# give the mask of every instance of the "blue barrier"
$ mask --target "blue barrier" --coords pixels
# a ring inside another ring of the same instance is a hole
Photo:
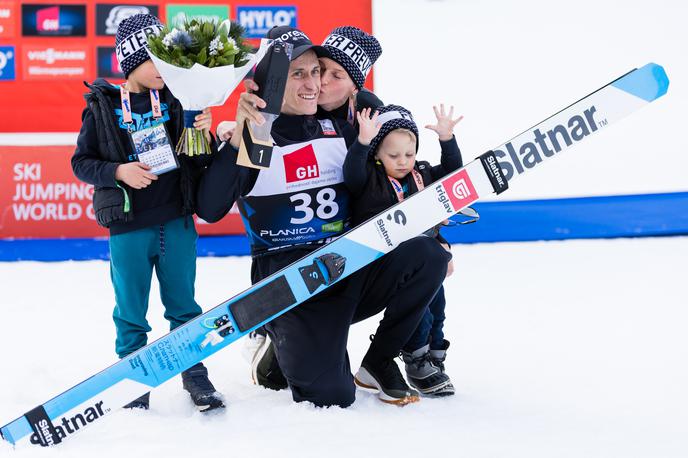
[[[477,203],[475,207],[481,217],[476,224],[456,225],[444,228],[441,232],[450,243],[468,243],[626,237],[662,236],[688,234],[688,192],[672,193],[553,199]],[[0,261],[17,261],[21,260],[50,261],[108,259],[108,239],[31,239],[27,240],[0,240]],[[249,254],[249,246],[246,237],[242,235],[226,236],[206,236],[198,238],[198,256],[236,256]],[[453,217],[457,222],[463,218]]]

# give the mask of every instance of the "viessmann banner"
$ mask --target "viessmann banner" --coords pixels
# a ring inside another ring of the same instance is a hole
[[[19,1],[0,0],[0,120],[0,132],[75,132],[79,130],[83,106],[84,80],[90,81],[100,76],[120,83],[122,74],[111,50],[114,46],[114,38],[119,22],[134,14],[147,13],[157,15],[163,22],[176,23],[185,19],[199,18],[223,20],[229,18],[245,27],[247,37],[255,43],[273,26],[288,25],[301,28],[315,42],[321,42],[335,26],[354,25],[371,32],[371,0],[349,0],[345,8],[326,8],[320,0],[239,1],[211,0],[197,2],[146,0],[139,2],[116,2],[107,0]],[[240,88],[230,97],[225,106],[212,109],[216,121],[233,118]]]

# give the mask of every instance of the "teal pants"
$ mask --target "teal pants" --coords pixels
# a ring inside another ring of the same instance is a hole
[[[197,234],[193,221],[189,218],[186,228],[182,217],[158,226],[154,226],[110,237],[110,270],[116,303],[113,315],[116,328],[116,353],[122,358],[147,344],[147,333],[152,330],[146,319],[152,275],[154,267],[160,286],[161,300],[165,308],[165,317],[170,323],[170,331],[202,313],[201,309],[194,299],[196,267],[196,250]]]

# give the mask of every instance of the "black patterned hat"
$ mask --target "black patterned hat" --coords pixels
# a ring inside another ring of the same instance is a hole
[[[371,35],[356,27],[349,26],[335,28],[324,41],[322,45],[329,53],[332,59],[338,63],[346,70],[358,89],[362,88],[370,69],[382,53],[382,49],[377,39]]]
[[[128,78],[129,74],[141,64],[150,59],[146,49],[148,46],[147,39],[150,34],[158,34],[164,27],[157,17],[149,14],[136,14],[125,19],[119,24],[115,39],[115,48],[117,58],[125,77]]]
[[[417,126],[413,119],[411,112],[403,107],[396,105],[386,105],[381,107],[377,108],[378,116],[377,120],[381,125],[380,132],[370,141],[370,148],[371,154],[375,154],[377,149],[387,135],[395,129],[407,129],[414,133],[416,140],[416,151],[418,150],[419,138],[419,134]]]
[[[314,45],[305,33],[295,28],[288,26],[276,26],[269,30],[266,38],[275,40],[279,42],[292,44],[293,48],[290,60],[294,60],[309,50],[313,50],[318,57],[329,57],[329,54],[322,46]]]

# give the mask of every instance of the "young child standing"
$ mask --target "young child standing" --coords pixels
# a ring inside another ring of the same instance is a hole
[[[109,228],[110,270],[116,304],[113,314],[116,330],[116,353],[122,358],[147,344],[147,334],[151,329],[146,319],[152,273],[154,268],[160,284],[160,295],[171,330],[203,313],[194,298],[197,233],[193,221],[195,184],[201,173],[206,159],[192,159],[186,156],[177,157],[173,149],[183,129],[183,112],[180,104],[168,90],[146,51],[148,35],[158,33],[163,27],[156,17],[148,14],[138,14],[121,21],[116,34],[116,54],[126,79],[120,87],[99,79],[89,86],[90,92],[85,96],[87,104],[82,116],[82,124],[72,162],[73,171],[80,180],[95,186],[93,205],[97,221],[102,226]],[[183,386],[189,393],[194,404],[202,411],[224,407],[222,399],[208,379],[207,370],[201,362],[182,373]],[[209,110],[204,110],[196,119],[194,126],[204,131],[213,144],[208,132],[212,121]],[[124,407],[149,409],[149,397],[147,393]]]
[[[378,108],[371,118],[371,109],[365,109],[357,114],[359,133],[357,141],[349,150],[344,165],[344,180],[352,196],[352,226],[356,226],[423,188],[438,179],[462,166],[461,154],[452,130],[463,117],[452,119],[453,107],[446,113],[444,105],[433,107],[437,120],[437,124],[425,126],[438,134],[441,148],[441,164],[433,167],[426,161],[416,162],[416,155],[418,148],[418,129],[410,112],[401,106],[389,105]],[[450,378],[444,371],[444,361],[449,342],[444,339],[442,331],[444,319],[444,301],[432,301],[432,310],[428,309],[418,327],[401,351],[409,384],[426,396],[445,396],[455,393]],[[436,229],[432,235],[449,251],[449,246]],[[355,377],[359,385],[366,385],[359,380],[367,378],[362,369]],[[453,270],[450,262],[448,273]]]

